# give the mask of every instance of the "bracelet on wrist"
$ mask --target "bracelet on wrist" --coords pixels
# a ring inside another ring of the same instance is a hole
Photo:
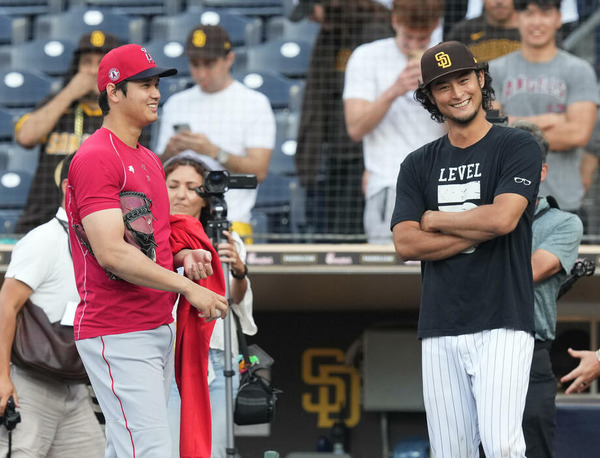
[[[248,274],[248,270],[247,265],[244,264],[244,269],[242,273],[240,274],[236,274],[236,273],[232,268],[230,271],[232,277],[239,280],[243,280]]]
[[[600,350],[599,348],[596,352],[596,356],[599,362],[600,362]]]

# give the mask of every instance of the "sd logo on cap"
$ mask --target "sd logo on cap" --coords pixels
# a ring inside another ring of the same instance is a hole
[[[421,71],[423,79],[423,86],[426,86],[435,80],[441,77],[455,72],[467,70],[477,70],[481,68],[476,59],[467,46],[462,43],[455,41],[443,42],[425,51],[421,59]]]

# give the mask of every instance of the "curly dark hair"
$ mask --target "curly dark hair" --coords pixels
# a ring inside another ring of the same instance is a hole
[[[430,84],[426,87],[419,83],[419,88],[415,91],[414,96],[415,100],[418,102],[430,113],[433,120],[439,123],[443,123],[446,119],[432,100]],[[492,80],[487,62],[483,62],[475,72],[483,71],[484,77],[484,85],[482,89],[482,108],[487,111],[492,108],[492,103],[495,98],[495,93],[492,87]]]

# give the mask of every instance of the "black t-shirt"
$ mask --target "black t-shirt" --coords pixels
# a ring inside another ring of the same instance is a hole
[[[507,328],[533,332],[533,285],[531,263],[532,224],[541,171],[541,153],[538,145],[530,134],[516,129],[493,126],[486,136],[474,145],[463,149],[452,146],[446,136],[424,146],[409,155],[402,164],[398,178],[396,203],[391,223],[392,227],[402,221],[420,221],[425,210],[463,211],[486,204],[491,204],[497,195],[508,193],[520,194],[528,199],[529,204],[513,232],[482,243],[465,252],[440,261],[423,261],[421,265],[423,280],[418,334],[419,338],[472,333],[490,329]]]

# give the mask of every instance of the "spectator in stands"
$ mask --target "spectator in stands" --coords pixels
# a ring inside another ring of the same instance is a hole
[[[219,320],[211,330],[208,352],[208,369],[199,370],[196,363],[187,362],[192,367],[175,368],[179,374],[179,384],[181,395],[181,402],[177,399],[172,390],[169,405],[170,418],[174,412],[179,418],[179,410],[183,409],[182,418],[188,417],[191,410],[197,410],[203,407],[200,403],[194,403],[189,400],[190,390],[199,386],[198,373],[208,373],[208,390],[210,397],[210,410],[209,414],[212,418],[212,458],[226,458],[226,379],[223,372],[225,368],[224,341],[224,322]],[[165,174],[170,203],[171,213],[187,225],[188,233],[198,232],[203,234],[210,216],[210,209],[206,200],[198,195],[196,189],[204,183],[203,173],[214,168],[220,170],[202,156],[193,152],[183,152],[165,162]],[[253,296],[246,266],[246,249],[240,236],[235,232],[224,231],[222,241],[217,248],[218,261],[229,263],[230,269],[230,292],[233,302],[231,310],[239,317],[243,332],[249,335],[256,334],[257,328],[252,315]],[[207,424],[208,435],[201,425],[181,425],[181,456],[189,456],[189,450],[210,449],[210,424]],[[239,376],[237,358],[239,352],[236,320],[232,318],[231,349],[231,363],[235,374],[232,378],[233,393],[237,393],[239,386]],[[192,313],[181,318],[188,321],[188,332],[199,329],[203,330],[209,325]],[[175,442],[179,442],[179,428],[172,432]],[[179,317],[187,311],[179,309],[177,314],[179,327]],[[200,340],[204,346],[207,340]]]
[[[554,454],[554,438],[556,426],[556,414],[555,401],[557,390],[556,377],[552,369],[550,350],[556,334],[556,302],[561,286],[575,263],[583,233],[583,227],[580,219],[576,215],[556,209],[556,201],[550,196],[540,196],[537,199],[533,224],[532,259],[532,266],[534,285],[534,308],[535,342],[523,420],[523,431],[527,448],[526,453],[527,458],[552,458]],[[531,133],[539,144],[542,152],[542,165],[541,182],[545,180],[548,170],[546,162],[549,146],[539,127],[529,121],[519,120],[510,125]]]
[[[588,192],[594,180],[594,176],[600,160],[600,117],[597,116],[595,125],[588,143],[585,148],[585,150],[581,164],[581,171],[582,181],[585,193]]]
[[[369,243],[393,243],[389,224],[394,206],[397,178],[401,163],[410,152],[443,135],[443,127],[432,120],[428,114],[413,97],[420,78],[420,58],[424,50],[432,46],[431,35],[438,24],[443,11],[443,0],[394,0],[391,20],[396,37],[380,40],[358,47],[350,58],[346,71],[343,97],[346,123],[349,136],[356,142],[363,141],[364,159],[363,189],[366,197],[364,217],[364,226]]]
[[[232,78],[230,70],[235,58],[227,32],[221,26],[199,25],[190,32],[186,44],[186,53],[189,60],[191,73],[196,85],[169,98],[164,105],[156,150],[161,154],[164,161],[183,151],[193,151],[215,159],[232,173],[255,174],[260,182],[265,179],[275,141],[275,124],[273,112],[266,96],[245,86]],[[233,229],[243,237],[248,237],[253,232],[250,223],[251,211],[255,204],[257,191],[233,189],[225,193],[229,220],[233,221]]]
[[[448,0],[445,2],[446,8],[446,13],[444,23],[444,28],[445,36],[449,34],[455,23],[462,21],[463,19],[470,20],[482,15],[484,11],[486,0]],[[578,11],[582,4],[581,0],[563,0],[561,5],[562,27],[558,38],[565,38],[577,26],[580,16]],[[597,0],[583,0],[592,2]]]
[[[589,141],[596,118],[599,100],[596,76],[589,63],[556,47],[556,34],[561,25],[560,0],[515,0],[522,49],[490,62],[490,70],[497,99],[494,105],[509,117],[509,122],[519,119],[527,119],[540,127],[551,146],[547,161],[549,168],[547,179],[540,185],[540,194],[554,196],[563,210],[580,213],[584,190],[580,169],[583,148]]]
[[[590,383],[594,380],[600,377],[600,349],[593,351],[577,351],[570,348],[569,347],[568,352],[572,357],[580,360],[579,366],[572,371],[560,379],[562,383],[573,381],[569,387],[565,392],[565,394],[580,393],[589,388]]]
[[[63,198],[59,209],[51,220],[31,231],[15,245],[0,293],[0,416],[4,413],[7,401],[12,395],[20,411],[22,420],[13,432],[12,443],[14,456],[34,456],[39,457],[54,456],[64,458],[104,458],[104,434],[94,413],[88,389],[84,383],[67,383],[56,379],[50,373],[42,377],[14,364],[10,365],[12,347],[18,313],[28,301],[43,309],[50,322],[60,322],[64,315],[69,315],[68,306],[77,304],[79,300],[69,248],[67,228],[67,217],[64,207],[64,196],[67,184],[67,174],[71,157],[67,156],[61,168],[59,183]],[[8,444],[8,435],[5,427],[0,427],[0,456],[7,456]],[[48,344],[45,336],[40,336],[40,345]]]
[[[26,207],[16,226],[16,233],[24,233],[52,218],[60,201],[60,192],[55,185],[54,171],[59,162],[69,154],[74,153],[88,136],[101,126],[102,114],[97,102],[98,92],[96,85],[96,77],[100,60],[110,50],[120,45],[118,38],[98,30],[82,36],[64,80],[62,89],[55,95],[41,102],[36,110],[23,116],[16,124],[15,133],[16,142],[28,149],[40,144],[39,161],[30,190]]]
[[[484,12],[481,16],[471,19],[466,19],[454,25],[447,37],[448,41],[453,40],[462,42],[468,46],[479,61],[489,61],[514,51],[520,47],[520,37],[517,25],[517,19],[512,0],[484,0]]]
[[[362,144],[351,140],[346,130],[342,97],[346,65],[353,50],[359,45],[392,35],[389,10],[374,0],[301,0],[290,16],[290,20],[299,20],[306,16],[322,25],[312,51],[303,98],[295,159],[300,180],[307,192],[307,223],[309,232],[334,234],[355,235],[364,234],[362,222],[364,199],[361,190],[361,180],[363,168]]]

